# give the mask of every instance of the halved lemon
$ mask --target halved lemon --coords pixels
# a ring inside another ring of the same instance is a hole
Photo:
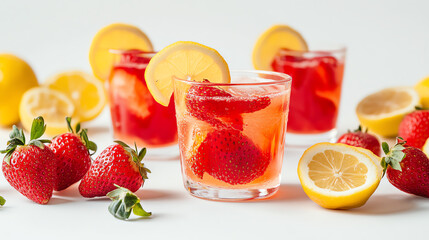
[[[286,25],[274,25],[263,33],[258,39],[253,49],[252,57],[254,68],[258,70],[272,70],[271,64],[275,57],[281,49],[286,49],[298,51],[308,51],[308,47],[306,42],[299,32],[292,28]]]
[[[63,133],[68,132],[67,126],[65,118],[74,114],[75,108],[71,100],[66,95],[61,92],[44,87],[36,87],[25,92],[21,100],[19,109],[20,117],[23,127],[30,132],[33,119],[39,116],[43,117],[47,126],[45,133],[50,136],[54,136]],[[73,118],[73,122],[79,122],[79,118]]]
[[[367,128],[372,132],[384,137],[393,137],[397,136],[400,123],[405,115],[415,110],[415,106],[420,105],[420,98],[416,91],[410,87],[396,87],[392,88],[387,88],[369,95],[360,101],[356,108],[356,113],[362,126]]]
[[[206,79],[214,83],[230,83],[230,74],[228,66],[223,57],[215,50],[211,48],[195,42],[185,41],[179,41],[168,46],[156,54],[149,63],[145,71],[145,79],[149,90],[156,101],[164,106],[168,106],[173,90],[173,77],[186,80],[202,81]]]
[[[422,149],[425,154],[429,157],[429,138],[428,138],[425,143]]]
[[[103,84],[92,75],[79,71],[70,71],[58,74],[52,77],[45,82],[44,85],[51,89],[59,91],[67,95],[72,101],[75,107],[75,113],[73,117],[78,117],[82,121],[88,121],[93,119],[99,115],[105,106],[107,99]]]
[[[307,149],[302,156],[298,165],[298,174],[302,187],[309,198],[324,208],[335,209],[347,209],[359,207],[364,205],[377,188],[382,177],[382,170],[366,152],[359,148],[339,143],[334,144],[330,143],[318,143]]]
[[[429,76],[428,76],[415,85],[415,89],[418,93],[421,99],[422,107],[425,108],[429,108]]]
[[[110,53],[109,50],[123,50],[136,49],[147,52],[153,52],[153,47],[151,42],[145,33],[144,33],[138,28],[132,25],[119,23],[115,23],[105,27],[98,31],[92,41],[89,53],[89,61],[95,76],[102,81],[104,81],[108,79],[115,58],[114,54]]]

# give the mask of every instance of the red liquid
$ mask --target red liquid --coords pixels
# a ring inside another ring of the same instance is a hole
[[[120,62],[113,67],[110,77],[109,88],[109,92],[112,122],[115,138],[123,141],[129,144],[134,144],[134,140],[139,146],[152,147],[162,147],[172,145],[177,142],[177,126],[175,114],[174,99],[171,98],[169,106],[165,107],[161,105],[154,100],[147,87],[144,76],[147,63],[150,61],[150,57],[143,57],[136,55],[137,51],[131,51],[122,55]]]
[[[304,53],[303,56],[280,55],[275,58],[272,64],[273,70],[287,74],[292,77],[292,88],[290,100],[290,112],[287,127],[287,131],[293,133],[315,134],[327,132],[335,128],[338,114],[340,100],[344,66],[343,62],[328,54],[315,57],[306,57]]]

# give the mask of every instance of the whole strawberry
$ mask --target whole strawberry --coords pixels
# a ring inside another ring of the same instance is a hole
[[[337,143],[341,143],[346,144],[351,146],[360,147],[367,149],[373,152],[376,156],[381,156],[381,149],[379,140],[373,135],[370,134],[365,131],[364,133],[362,130],[360,125],[359,128],[356,130],[352,132],[350,131],[342,135],[337,141]]]
[[[133,192],[136,192],[143,184],[145,179],[147,179],[147,173],[151,171],[143,166],[145,165],[141,162],[146,153],[146,148],[143,148],[139,153],[136,146],[135,150],[124,143],[120,141],[114,141],[119,144],[112,145],[103,150],[95,160],[86,174],[80,183],[79,187],[79,191],[82,196],[90,198],[100,196],[105,196],[107,193],[116,189],[115,184],[128,189]]]
[[[42,136],[45,131],[46,126],[42,117],[35,118],[32,124],[30,141],[25,145],[25,137],[23,131],[14,126],[10,136],[7,148],[0,153],[6,153],[2,166],[2,169],[5,177],[12,187],[13,187],[29,199],[40,204],[47,204],[52,195],[54,183],[56,162],[54,155],[50,148],[45,146],[44,143],[49,143],[49,140],[39,140],[38,138]]]
[[[390,183],[400,190],[412,194],[425,197],[429,197],[429,159],[420,149],[410,146],[405,145],[405,142],[399,142],[389,150],[387,143],[383,143],[383,149],[386,154],[386,156],[382,158],[381,164],[385,170],[385,172]]]
[[[242,184],[246,184],[251,182],[264,174],[269,162],[269,156],[262,153],[261,149],[254,144],[253,141],[239,131],[231,129],[209,132],[204,140],[203,140],[194,154],[188,161],[191,169],[198,178],[203,178],[204,171],[217,179],[232,185]]]
[[[70,133],[65,133],[55,137],[50,145],[48,145],[55,155],[57,163],[56,172],[56,180],[54,186],[54,190],[59,191],[63,190],[82,179],[90,167],[92,161],[89,150],[95,152],[97,148],[96,143],[89,141],[87,134],[87,129],[81,129],[80,124],[76,124],[76,134],[71,126],[71,118],[67,116],[66,120]]]
[[[411,113],[404,117],[404,118],[400,124],[399,129],[399,136],[406,140],[408,145],[421,149],[429,137],[429,110],[419,110]]]

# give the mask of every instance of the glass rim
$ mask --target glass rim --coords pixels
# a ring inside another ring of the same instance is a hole
[[[317,48],[313,50],[306,50],[308,51],[300,50],[279,49],[279,54],[282,55],[302,55],[309,54],[318,55],[335,54],[339,54],[344,53],[347,51],[347,47],[345,45],[339,44],[338,43],[337,47],[327,48],[325,49],[321,48]]]
[[[108,49],[108,52],[112,54],[118,55],[122,55],[126,53],[132,55],[136,55],[151,58],[159,52],[145,52],[141,50],[137,49],[130,49],[126,50],[122,49]]]
[[[174,76],[173,77],[173,81],[176,81],[185,83],[193,85],[216,86],[257,86],[276,85],[284,83],[289,83],[292,81],[292,77],[290,75],[283,73],[273,71],[255,70],[234,70],[230,71],[231,75],[236,74],[243,74],[243,76],[246,74],[255,74],[255,75],[259,74],[275,76],[282,79],[272,79],[260,77],[269,81],[259,82],[251,82],[229,83],[221,83],[203,82],[199,82],[188,79],[181,79]]]

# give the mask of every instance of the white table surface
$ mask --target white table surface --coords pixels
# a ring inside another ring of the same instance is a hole
[[[142,1],[138,0],[122,1],[107,0],[87,1],[16,1],[0,0],[0,52],[11,52],[23,57],[31,64],[41,82],[57,72],[74,69],[90,71],[87,57],[90,41],[99,28],[113,22],[124,22],[137,25],[147,33],[158,50],[177,40],[194,40],[216,48],[226,59],[232,69],[251,69],[251,49],[258,35],[274,23],[287,23],[298,29],[310,43],[335,41],[348,46],[347,63],[338,125],[341,132],[358,125],[353,109],[361,98],[369,93],[388,86],[412,85],[429,73],[429,24],[429,1],[343,1],[337,0],[315,1],[242,1],[222,0],[210,2],[193,0],[177,1]],[[383,179],[378,189],[365,206],[354,210],[344,211],[325,210],[309,200],[301,188],[296,174],[297,162],[304,149],[286,148],[280,190],[273,199],[240,203],[227,203],[202,200],[190,196],[183,187],[178,160],[162,161],[147,161],[147,165],[152,171],[145,186],[137,192],[145,209],[153,212],[152,218],[121,221],[114,218],[107,211],[109,199],[85,199],[79,196],[76,185],[62,192],[55,193],[49,204],[44,206],[33,203],[15,191],[0,173],[0,194],[7,199],[6,205],[0,209],[0,239],[113,239],[134,237],[141,239],[255,239],[269,238],[290,239],[374,239],[378,238],[393,239],[415,238],[424,239],[427,235],[427,224],[429,217],[429,200],[400,192]],[[89,129],[90,137],[98,143],[100,150],[112,143],[108,110],[98,118],[84,125]],[[9,130],[0,128],[0,148],[5,147]]]

